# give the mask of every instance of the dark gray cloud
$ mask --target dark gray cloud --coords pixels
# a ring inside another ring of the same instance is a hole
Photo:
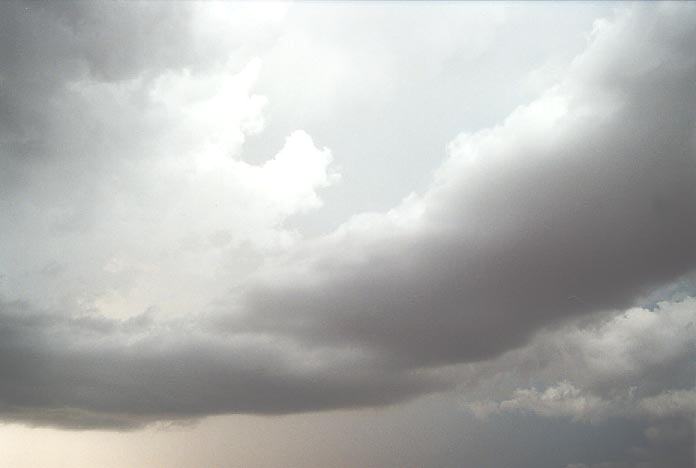
[[[74,2],[63,4],[28,2],[7,2],[2,5],[0,60],[3,64],[0,99],[2,140],[14,136],[17,142],[26,142],[26,151],[3,151],[9,156],[25,157],[32,149],[30,142],[41,139],[41,133],[45,131],[48,118],[53,117],[50,107],[55,104],[51,99],[55,93],[60,93],[67,82],[88,76],[98,79],[126,79],[150,69],[183,66],[187,61],[182,55],[187,49],[180,45],[189,41],[191,37],[181,37],[181,31],[186,31],[188,9],[172,9],[163,4],[135,4],[129,9],[120,8],[117,4],[94,4],[86,2]],[[148,47],[141,47],[146,36]],[[157,24],[168,25],[164,31]]]
[[[415,373],[381,373],[379,369],[358,367],[348,352],[333,357],[331,351],[298,352],[293,346],[259,337],[232,337],[201,332],[193,323],[160,324],[144,314],[121,322],[97,316],[67,318],[61,314],[42,313],[20,303],[3,303],[0,312],[0,376],[1,413],[5,419],[15,419],[38,424],[51,424],[77,428],[103,427],[130,428],[159,419],[182,419],[222,413],[270,413],[277,414],[348,407],[390,404],[415,395],[444,389],[444,381]]]
[[[107,84],[126,83],[130,80],[154,78],[167,71],[200,71],[225,63],[240,72],[248,61],[270,44],[275,33],[273,27],[254,30],[254,17],[242,14],[248,7],[238,5],[232,18],[217,17],[230,21],[228,26],[239,33],[216,38],[208,29],[216,25],[207,23],[205,17],[216,14],[194,3],[138,2],[94,2],[80,1],[63,3],[10,1],[3,3],[0,21],[0,61],[3,65],[0,75],[0,148],[4,156],[0,161],[0,194],[7,197],[28,185],[42,165],[58,160],[69,167],[71,162],[78,160],[82,171],[89,172],[93,179],[101,175],[97,172],[113,166],[113,140],[120,141],[118,159],[135,152],[133,148],[144,134],[154,130],[141,121],[145,95],[135,96],[116,103],[109,103],[107,96],[96,108],[85,109],[73,87],[77,83]],[[106,130],[100,111],[110,112],[112,120]],[[124,107],[131,107],[131,115],[124,111]],[[82,186],[89,186],[88,181],[80,180]],[[92,164],[83,164],[88,157]]]

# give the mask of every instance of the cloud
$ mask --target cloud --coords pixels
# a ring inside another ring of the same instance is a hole
[[[653,10],[630,8],[612,22],[598,23],[586,51],[577,57],[563,80],[531,104],[519,108],[497,127],[459,136],[450,144],[449,155],[425,194],[412,194],[390,212],[358,215],[327,236],[304,244],[268,266],[242,298],[246,316],[228,324],[229,329],[289,335],[308,346],[331,344],[368,348],[395,366],[414,368],[490,358],[524,343],[536,329],[552,322],[596,311],[629,308],[639,296],[688,272],[694,267],[696,223],[696,166],[694,156],[694,62],[690,47],[694,40],[693,9],[667,6]]]
[[[107,427],[126,429],[139,426],[154,420],[192,418],[221,413],[251,413],[276,414],[347,407],[383,405],[395,402],[407,397],[444,388],[443,383],[419,374],[385,374],[376,369],[355,368],[356,357],[348,353],[339,353],[317,349],[307,353],[289,344],[259,336],[230,336],[207,333],[190,322],[160,323],[145,315],[119,321],[98,316],[67,317],[33,310],[22,303],[3,303],[0,312],[1,357],[0,363],[2,406],[0,412],[5,419],[23,420],[29,423],[59,425],[74,428]]]
[[[692,418],[696,411],[693,384],[696,375],[693,327],[696,322],[696,299],[688,298],[681,301],[664,302],[654,309],[636,307],[608,319],[602,316],[584,325],[575,323],[539,333],[528,346],[510,352],[495,360],[475,365],[462,371],[461,393],[467,399],[464,406],[480,418],[503,412],[528,412],[543,416],[570,418],[577,421],[600,423],[610,418],[658,420],[672,418]],[[535,382],[532,387],[518,387],[520,382]],[[475,395],[488,395],[478,400]]]
[[[331,166],[333,157],[327,148],[318,148],[311,137],[301,129],[291,133],[274,156],[260,164],[250,164],[238,158],[245,139],[263,130],[266,99],[252,92],[263,63],[256,57],[240,69],[229,61],[200,70],[166,69],[117,81],[103,81],[89,75],[67,81],[64,88],[51,97],[52,107],[45,112],[48,129],[40,140],[47,153],[32,164],[28,179],[3,197],[4,245],[0,248],[7,280],[1,285],[3,294],[11,299],[28,300],[41,307],[98,308],[106,314],[133,315],[155,306],[173,314],[203,309],[214,297],[222,295],[241,274],[259,261],[260,252],[282,248],[297,241],[299,234],[283,225],[288,217],[321,207],[318,191],[338,181],[339,175]],[[248,265],[229,256],[243,245],[247,246]],[[25,165],[10,158],[6,162],[16,168]],[[40,274],[48,268],[54,275]],[[226,282],[216,280],[224,274]]]
[[[669,390],[654,396],[636,399],[629,388],[627,393],[612,400],[607,400],[576,387],[571,382],[563,381],[542,391],[534,389],[516,389],[513,393],[512,398],[498,403],[488,401],[470,403],[469,408],[477,417],[486,417],[493,413],[521,411],[548,417],[567,417],[577,421],[600,422],[610,417],[640,417],[657,418],[680,417],[689,418],[696,414],[696,390]]]
[[[0,410],[6,419],[74,427],[132,427],[152,421],[239,412],[271,414],[393,404],[423,394],[454,389],[467,372],[442,366],[472,364],[474,374],[496,366],[503,353],[524,346],[539,331],[610,310],[629,309],[628,315],[596,331],[578,331],[589,394],[573,379],[542,391],[519,389],[507,407],[568,415],[606,412],[613,383],[602,375],[625,369],[627,379],[658,374],[662,363],[680,366],[691,331],[673,333],[676,352],[647,323],[665,320],[681,324],[686,312],[660,313],[630,309],[643,296],[693,270],[696,253],[696,169],[693,144],[696,119],[696,63],[691,46],[696,39],[696,10],[691,4],[627,7],[611,21],[598,22],[589,42],[559,83],[494,127],[456,137],[427,191],[409,196],[389,212],[357,215],[326,236],[306,241],[282,226],[287,217],[322,205],[316,191],[335,182],[329,149],[317,147],[307,132],[292,132],[274,158],[256,166],[234,159],[247,136],[262,130],[264,99],[252,93],[259,60],[216,61],[191,69],[179,66],[163,40],[153,53],[162,60],[133,58],[117,65],[91,57],[86,72],[77,73],[72,53],[63,52],[61,87],[38,88],[57,105],[34,119],[35,101],[24,112],[35,126],[9,122],[4,141],[42,149],[39,163],[27,172],[23,162],[3,162],[31,180],[31,190],[16,186],[7,190],[3,228],[13,247],[1,251],[11,269],[10,295],[0,306]],[[646,385],[636,394],[647,413],[673,414],[692,401],[677,381],[673,388]],[[267,251],[256,274],[244,282],[230,272],[243,244]],[[587,343],[617,358],[604,370]],[[15,82],[39,64],[20,62],[13,69]],[[621,354],[656,340],[658,353]],[[138,314],[154,303],[168,312],[165,318],[155,310]],[[132,316],[114,319],[110,304]],[[13,131],[46,126],[48,132]],[[46,272],[40,285],[32,273]],[[68,296],[46,298],[52,290]],[[161,63],[154,71],[142,64]]]
[[[0,59],[4,65],[0,78],[0,133],[5,157],[0,160],[0,193],[5,197],[34,178],[42,163],[60,158],[64,163],[88,152],[95,161],[104,162],[97,156],[110,156],[104,147],[74,148],[76,142],[93,139],[100,123],[91,120],[103,116],[94,113],[111,111],[112,122],[105,136],[124,143],[136,140],[145,133],[152,137],[156,129],[146,125],[123,129],[130,120],[141,123],[138,93],[123,93],[128,85],[169,73],[175,75],[187,72],[198,76],[227,64],[230,74],[238,73],[257,55],[272,44],[275,27],[287,6],[269,4],[258,6],[209,4],[207,8],[189,4],[153,4],[149,2],[133,2],[128,5],[86,2],[63,5],[44,3],[10,2],[2,6]],[[104,101],[91,102],[93,108],[85,108],[65,90],[77,83],[92,83],[92,89],[111,90],[113,94],[100,96]],[[220,34],[220,26],[209,17],[213,12],[217,21],[231,18],[246,25]],[[230,31],[243,31],[245,36],[234,36]],[[262,37],[253,33],[255,24],[258,31],[263,31]],[[119,159],[131,152],[121,150]],[[59,156],[55,154],[57,149],[65,149]]]
[[[650,415],[662,417],[689,415],[696,415],[696,390],[671,390],[655,396],[645,398],[640,403],[641,410]]]
[[[488,412],[499,411],[526,411],[538,414],[543,416],[570,417],[577,420],[587,419],[591,420],[599,416],[603,418],[608,416],[609,403],[594,395],[587,395],[567,381],[564,381],[555,386],[549,387],[542,392],[532,389],[516,389],[511,399],[486,407],[476,405],[471,408],[477,416],[486,416]]]

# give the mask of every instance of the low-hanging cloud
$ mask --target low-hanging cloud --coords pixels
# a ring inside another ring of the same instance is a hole
[[[160,419],[194,418],[212,414],[246,412],[250,413],[277,414],[337,408],[389,404],[408,397],[445,388],[443,382],[415,374],[381,374],[378,369],[356,368],[354,357],[349,354],[334,355],[317,350],[307,353],[285,343],[260,337],[239,336],[234,338],[203,332],[195,324],[184,322],[161,324],[155,322],[146,314],[122,321],[91,316],[73,318],[36,311],[22,303],[2,303],[0,309],[0,365],[2,406],[0,412],[3,418],[78,428],[103,427],[127,429]]]

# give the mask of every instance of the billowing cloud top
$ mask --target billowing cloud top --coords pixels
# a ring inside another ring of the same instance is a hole
[[[152,421],[229,413],[282,413],[390,404],[432,392],[462,391],[468,408],[481,416],[515,410],[596,420],[615,415],[657,418],[693,413],[693,298],[671,299],[652,306],[645,301],[695,269],[696,251],[696,8],[690,4],[624,7],[610,19],[596,22],[585,47],[555,83],[494,127],[456,136],[428,186],[387,211],[356,214],[327,235],[307,238],[288,226],[290,217],[321,208],[320,191],[339,181],[331,150],[318,145],[305,130],[292,131],[268,161],[255,165],[240,158],[244,143],[265,130],[268,99],[253,92],[264,60],[252,54],[284,42],[273,35],[286,10],[269,6],[248,12],[258,25],[221,43],[211,38],[218,5],[173,8],[158,4],[100,10],[89,4],[23,6],[4,4],[0,76],[0,161],[2,302],[0,308],[0,411],[2,418],[72,427],[135,427]],[[531,369],[545,388],[523,386],[510,369]],[[100,54],[105,45],[124,39],[123,53]],[[170,28],[143,32],[163,18]],[[533,367],[540,357],[552,364]]]

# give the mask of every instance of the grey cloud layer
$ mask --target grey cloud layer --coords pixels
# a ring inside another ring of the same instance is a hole
[[[128,427],[161,418],[183,418],[230,412],[277,413],[387,404],[430,392],[454,388],[455,380],[436,367],[488,359],[524,344],[539,328],[593,312],[631,307],[638,298],[694,269],[696,258],[696,161],[694,153],[696,114],[696,9],[689,4],[629,8],[612,21],[598,24],[587,50],[577,57],[564,79],[533,103],[518,109],[498,127],[459,137],[450,145],[449,156],[426,193],[410,196],[390,212],[358,215],[324,238],[302,242],[284,256],[270,261],[247,286],[238,302],[221,304],[222,313],[169,322],[151,321],[147,316],[121,321],[85,315],[77,318],[39,311],[24,302],[4,302],[0,311],[0,410],[7,418],[77,427],[102,426]],[[87,52],[94,75],[108,81],[155,59],[134,57],[132,65],[116,67]],[[11,129],[4,134],[10,146],[32,139]],[[166,47],[157,57],[175,60]],[[68,60],[60,65],[70,74],[73,68]],[[17,80],[29,73],[17,66]],[[21,121],[8,126],[27,128]]]
[[[378,369],[356,368],[350,356],[343,355],[333,358],[330,352],[305,353],[278,342],[256,337],[228,337],[202,332],[193,324],[182,323],[156,324],[146,314],[122,322],[95,317],[70,318],[33,311],[25,304],[3,303],[0,312],[0,373],[3,377],[0,387],[3,417],[39,424],[52,424],[77,428],[100,426],[119,428],[135,427],[157,419],[177,419],[232,412],[267,413],[284,413],[393,403],[407,397],[445,388],[442,382],[414,374],[381,374]]]

